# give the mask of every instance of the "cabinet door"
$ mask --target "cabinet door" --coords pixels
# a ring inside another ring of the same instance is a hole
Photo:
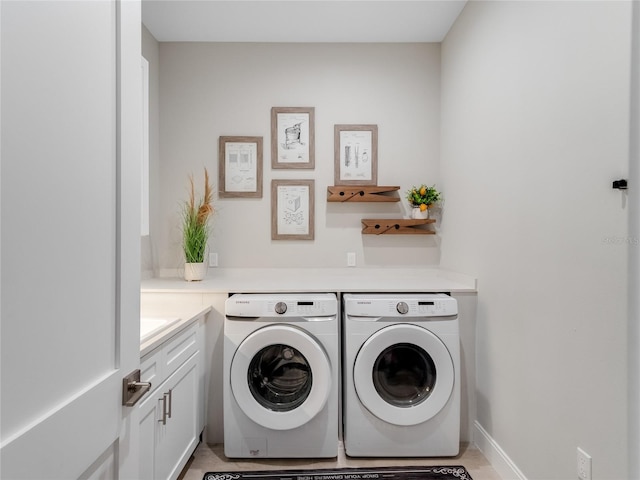
[[[198,323],[198,347],[199,351],[198,366],[199,386],[198,387],[198,431],[203,432],[205,425],[205,386],[207,383],[205,379],[207,374],[209,374],[209,369],[205,367],[207,363],[205,351],[205,334],[204,317],[201,317]]]
[[[155,397],[161,401],[157,403],[158,413],[156,428],[155,479],[176,479],[197,445],[199,440],[198,416],[199,394],[198,361],[199,356],[197,352],[169,377],[156,391]],[[166,411],[164,407],[165,397],[166,395]],[[164,416],[166,423],[162,422]]]
[[[162,413],[158,408],[160,404],[157,395],[157,388],[149,397],[140,404],[139,411],[139,476],[140,480],[155,480],[155,450],[157,421]]]

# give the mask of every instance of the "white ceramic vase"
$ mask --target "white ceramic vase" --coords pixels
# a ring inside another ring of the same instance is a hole
[[[413,207],[412,210],[412,215],[411,215],[413,219],[428,219],[429,215],[429,210],[428,208],[423,211],[418,207]]]
[[[207,272],[207,266],[203,261],[202,263],[185,263],[184,270],[184,277],[186,281],[200,281],[204,279]]]

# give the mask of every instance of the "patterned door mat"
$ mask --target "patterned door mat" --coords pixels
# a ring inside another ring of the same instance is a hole
[[[472,480],[471,476],[463,466],[431,466],[427,467],[387,467],[365,468],[351,468],[308,470],[282,470],[235,472],[209,472],[205,474],[203,480],[378,480],[382,479],[389,480]]]

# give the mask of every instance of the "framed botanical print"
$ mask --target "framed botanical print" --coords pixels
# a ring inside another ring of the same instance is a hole
[[[263,137],[237,136],[220,136],[219,141],[219,197],[239,197],[262,198]]]
[[[272,107],[271,112],[271,161],[273,169],[315,169],[315,132],[314,107]]]
[[[335,185],[377,185],[377,179],[378,129],[377,125],[334,125],[334,177]]]
[[[272,180],[271,189],[271,240],[285,240],[289,239],[314,240],[314,180]]]

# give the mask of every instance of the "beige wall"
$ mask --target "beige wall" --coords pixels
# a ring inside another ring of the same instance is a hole
[[[179,224],[180,202],[186,198],[188,174],[195,173],[198,185],[203,167],[207,167],[217,183],[218,161],[218,138],[222,135],[263,136],[264,145],[263,199],[217,199],[210,250],[218,253],[221,267],[346,266],[346,252],[356,252],[358,266],[438,265],[440,244],[434,236],[362,236],[361,218],[400,217],[406,214],[404,203],[390,204],[359,203],[346,205],[326,202],[327,186],[334,184],[333,124],[377,124],[379,129],[378,185],[401,185],[401,195],[415,183],[439,184],[440,46],[436,44],[254,44],[159,43],[159,86],[160,150],[158,197],[153,203],[152,232],[149,249],[154,252],[157,274],[176,274],[182,266]],[[270,151],[270,109],[274,106],[315,106],[316,166],[314,170],[272,170]],[[315,179],[315,241],[272,241],[270,230],[270,185],[272,179]]]
[[[479,280],[476,370],[477,419],[508,457],[491,459],[497,464],[519,468],[526,478],[575,478],[577,446],[593,455],[593,478],[627,478],[626,283],[628,201],[625,195],[611,189],[611,180],[627,177],[630,9],[628,2],[470,2],[442,45],[390,45],[178,44],[160,44],[160,156],[156,224],[148,247],[154,251],[157,274],[180,269],[178,210],[186,191],[186,176],[206,166],[217,174],[217,140],[220,135],[263,135],[265,144],[264,197],[259,200],[218,200],[211,250],[219,253],[221,266],[344,266],[346,252],[354,250],[365,265],[439,265],[476,276]],[[326,204],[326,186],[333,183],[333,123],[377,123],[380,128],[379,184],[402,185],[402,191],[417,182],[437,183],[446,196],[439,238],[361,237],[359,218],[398,214],[400,206]],[[269,110],[272,106],[316,106],[316,170],[271,171],[270,166]],[[269,230],[271,178],[314,178],[316,182],[316,240],[312,242],[271,242]]]
[[[160,200],[159,193],[160,180],[159,123],[160,119],[159,110],[159,44],[146,27],[142,24],[142,55],[149,63],[149,146],[149,176],[150,234],[141,238],[141,270],[143,277],[154,277],[154,269],[157,269],[157,253],[153,247],[152,239],[156,238],[159,233],[159,228],[162,222],[159,216],[159,210],[155,207]]]
[[[626,363],[628,211],[627,195],[611,188],[612,180],[628,176],[630,3],[624,2],[481,2],[469,2],[442,45],[442,184],[447,194],[447,213],[442,232],[442,265],[474,275],[479,279],[477,331],[477,416],[479,423],[529,479],[576,479],[576,447],[581,447],[593,457],[593,479],[626,479],[627,367]]]
[[[637,380],[640,373],[640,296],[636,294],[640,289],[640,248],[629,248],[629,283],[628,287],[629,305],[628,339],[629,353],[628,377],[629,403],[629,478],[640,476],[640,457],[636,452],[640,451],[640,384]],[[640,3],[634,2],[632,9],[633,14],[632,31],[632,69],[631,92],[629,185],[640,185]],[[640,190],[631,188],[629,192],[629,238],[639,240],[640,236]]]

